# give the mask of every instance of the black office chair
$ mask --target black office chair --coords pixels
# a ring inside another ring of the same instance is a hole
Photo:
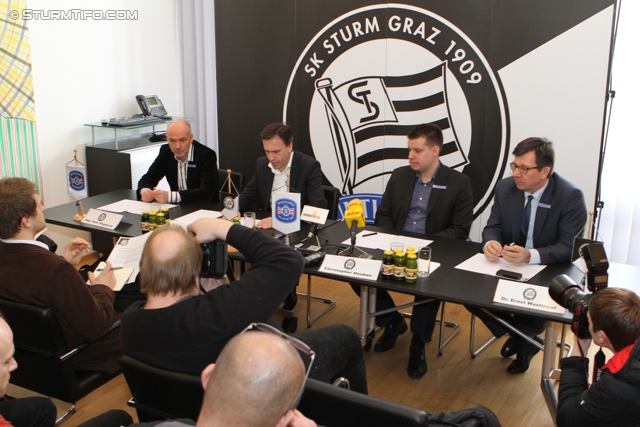
[[[124,354],[120,360],[121,367],[132,395],[128,405],[136,408],[140,422],[148,422],[157,420],[186,418],[197,420],[203,400],[204,392],[198,375],[188,374],[164,370],[149,365]]]
[[[120,373],[112,374],[79,370],[73,368],[71,358],[87,347],[90,343],[86,342],[73,349],[68,347],[55,314],[51,308],[16,302],[0,298],[0,309],[14,333],[15,356],[19,368],[11,374],[10,383],[29,390],[70,403],[72,408],[56,421],[59,422],[74,413],[77,401],[113,378]],[[119,327],[119,320],[109,330]]]
[[[339,190],[332,186],[328,186],[324,185],[322,186],[324,193],[324,197],[327,201],[328,205],[327,209],[329,209],[328,219],[336,220],[338,216],[338,205],[339,199],[341,195]]]
[[[236,172],[232,171],[231,174],[231,179],[233,184],[236,188],[238,192],[242,191],[244,184],[244,174],[240,172]],[[227,169],[218,169],[218,178],[219,184],[221,188],[227,179]],[[228,187],[225,185],[222,191],[227,192]],[[233,191],[233,185],[232,187],[232,193]],[[216,190],[217,192],[220,188]]]
[[[335,427],[364,427],[375,426],[416,427],[429,425],[427,415],[424,411],[419,410],[381,399],[366,395],[308,378],[298,409],[303,414],[320,425]]]

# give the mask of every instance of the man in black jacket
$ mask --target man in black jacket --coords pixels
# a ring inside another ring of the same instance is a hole
[[[422,124],[411,129],[408,135],[408,153],[409,165],[395,169],[388,183],[376,214],[376,225],[391,229],[422,234],[428,236],[438,236],[456,239],[467,239],[473,218],[473,196],[469,177],[440,163],[440,155],[444,141],[443,132],[436,124]],[[414,334],[411,343],[407,373],[412,378],[420,378],[426,374],[427,368],[424,345],[431,340],[440,301],[433,301],[414,307],[411,322],[411,330]],[[407,330],[406,322],[397,310],[387,314],[376,317],[376,325],[385,327],[384,333],[375,344],[374,351],[383,352],[394,347],[397,337]],[[377,293],[377,311],[396,307],[388,291],[380,289]],[[359,293],[359,286],[351,286]]]
[[[168,144],[162,146],[158,155],[146,174],[141,178],[138,184],[138,191],[140,199],[145,202],[174,203],[205,202],[217,202],[219,198],[219,191],[217,161],[217,157],[214,151],[194,140],[189,123],[181,119],[176,119],[169,124],[166,135]],[[156,188],[157,184],[164,176],[167,180],[171,189],[170,192]]]
[[[557,426],[562,427],[599,426],[624,427],[638,426],[640,421],[640,351],[640,298],[633,291],[619,288],[606,288],[594,294],[588,302],[588,310],[589,328],[591,339],[579,340],[576,335],[576,347],[582,346],[581,352],[586,355],[592,340],[595,344],[609,349],[615,354],[602,368],[602,376],[589,387],[588,382],[588,358],[577,356],[562,359],[557,418]]]

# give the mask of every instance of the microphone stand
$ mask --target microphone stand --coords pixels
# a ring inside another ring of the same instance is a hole
[[[348,247],[339,252],[338,255],[354,255],[355,249],[359,250],[362,254],[366,255],[372,258],[372,256],[363,250],[356,246],[357,223],[357,221],[352,221],[351,226],[350,235],[351,233],[351,246]]]

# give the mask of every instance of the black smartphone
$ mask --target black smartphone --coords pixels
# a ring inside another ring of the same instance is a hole
[[[523,274],[512,271],[501,269],[496,272],[497,277],[503,277],[511,279],[519,280],[522,279],[522,275]]]

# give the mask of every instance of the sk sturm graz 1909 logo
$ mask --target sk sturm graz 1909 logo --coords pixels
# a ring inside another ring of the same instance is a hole
[[[275,215],[278,220],[285,223],[291,223],[295,221],[297,217],[296,214],[296,205],[294,201],[289,199],[278,199],[275,204]]]
[[[384,189],[385,177],[398,167],[407,165],[407,133],[413,126],[423,123],[436,123],[443,129],[444,141],[441,157],[443,164],[457,169],[470,176],[473,188],[476,215],[486,206],[497,181],[504,171],[507,152],[507,117],[505,104],[498,80],[482,53],[469,37],[447,20],[429,11],[409,5],[384,4],[365,7],[349,12],[325,26],[309,43],[301,54],[290,78],[283,111],[284,121],[293,122],[296,112],[300,115],[309,114],[308,124],[299,118],[295,124],[298,135],[309,135],[315,158],[321,162],[323,171],[328,180],[344,194],[368,192],[381,193]]]

